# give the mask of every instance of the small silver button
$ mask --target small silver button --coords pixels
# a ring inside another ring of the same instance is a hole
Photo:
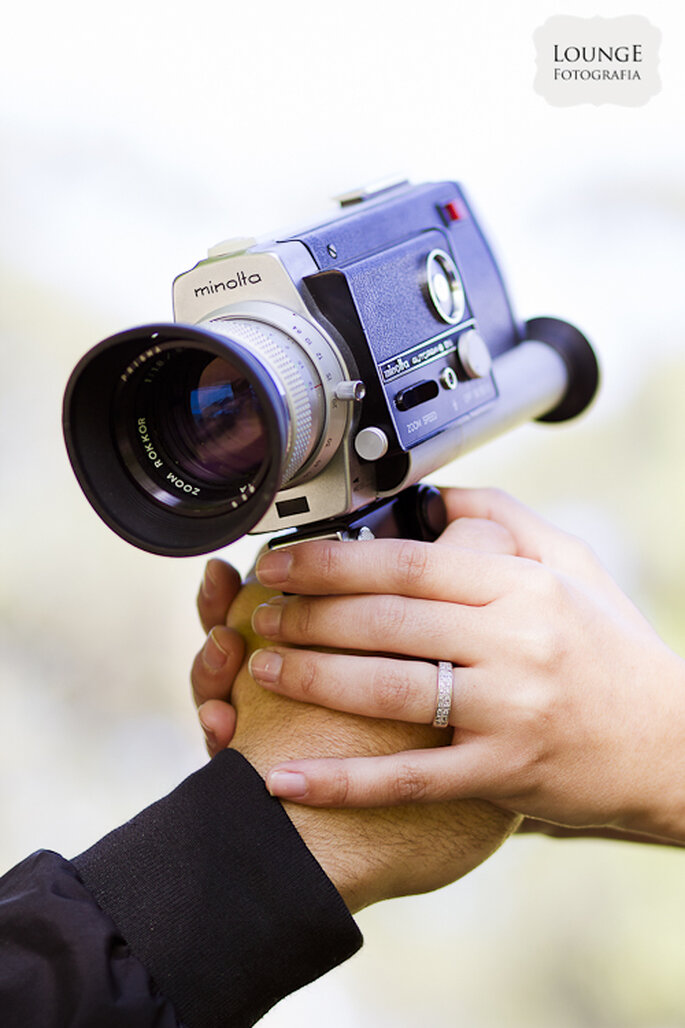
[[[443,369],[439,376],[440,381],[444,388],[451,390],[455,389],[459,383],[454,369],[448,366]]]
[[[384,456],[388,449],[389,445],[387,436],[383,430],[375,426],[365,428],[360,431],[355,438],[355,449],[358,455],[365,460],[374,461],[379,459]]]
[[[485,341],[476,330],[471,329],[460,335],[457,347],[458,356],[465,373],[472,379],[485,377],[490,373],[492,366],[492,359],[487,345]]]

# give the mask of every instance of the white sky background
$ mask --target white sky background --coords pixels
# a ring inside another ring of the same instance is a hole
[[[134,551],[101,527],[72,480],[60,438],[60,398],[71,367],[101,337],[138,323],[171,317],[171,279],[203,257],[208,246],[228,236],[255,235],[308,219],[326,208],[329,197],[363,182],[393,174],[418,181],[453,177],[463,182],[488,227],[521,316],[553,313],[576,322],[596,341],[604,372],[603,392],[592,418],[605,419],[627,402],[646,371],[683,345],[685,245],[684,11],[682,3],[548,2],[319,3],[124,2],[105,8],[89,2],[40,2],[6,12],[0,37],[0,263],[3,336],[2,491],[3,610],[9,612],[8,683],[1,696],[0,801],[5,837],[0,856],[6,866],[41,844],[72,854],[172,785],[203,759],[185,692],[189,659],[201,640],[191,608],[204,561],[169,562]],[[662,31],[662,92],[642,108],[552,108],[534,92],[534,30],[555,13],[614,16],[642,12]],[[154,714],[159,690],[123,711],[149,669],[168,681],[170,712]],[[323,992],[329,1026],[368,1023]],[[273,1024],[318,1023],[315,1013],[298,1013],[276,1012]],[[66,683],[62,692],[35,693],[42,678]],[[237,548],[242,568],[255,547]]]
[[[9,156],[3,161],[4,199],[11,198],[3,240],[6,258],[45,275],[75,299],[111,313],[111,328],[119,327],[120,318],[147,319],[168,313],[170,280],[224,235],[256,234],[308,217],[350,184],[395,173],[414,178],[457,177],[464,182],[491,227],[521,310],[562,302],[578,320],[597,303],[597,288],[618,293],[626,284],[625,257],[642,283],[655,266],[666,281],[649,282],[649,302],[630,306],[630,317],[645,317],[657,289],[659,309],[678,300],[658,252],[674,240],[647,239],[647,252],[635,252],[630,239],[682,182],[683,142],[679,112],[685,90],[677,46],[682,37],[682,5],[655,2],[646,13],[663,31],[663,93],[643,108],[551,108],[531,90],[534,66],[533,32],[559,5],[546,3],[434,3],[427,9],[387,3],[316,4],[304,2],[247,4],[119,3],[107,18],[91,4],[68,2],[13,11],[2,46],[3,101]],[[573,14],[624,14],[623,4],[573,3]],[[568,289],[569,257],[574,257],[573,290]],[[577,254],[583,254],[585,267],[574,268]]]

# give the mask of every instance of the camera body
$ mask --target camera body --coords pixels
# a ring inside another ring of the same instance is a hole
[[[276,319],[308,349],[318,367],[335,352],[339,367],[324,368],[322,388],[330,387],[326,405],[330,423],[313,458],[296,481],[280,491],[254,531],[274,531],[344,515],[421,478],[427,466],[443,463],[424,456],[422,445],[449,429],[453,434],[482,407],[498,398],[492,360],[521,340],[496,262],[460,187],[452,182],[411,187],[405,184],[371,193],[361,190],[341,198],[341,210],[323,223],[259,243],[249,239],[232,240],[212,248],[209,258],[175,279],[173,291],[175,321],[208,325],[221,316]],[[312,335],[312,321],[328,337],[324,347]],[[363,383],[363,389],[340,390],[343,381]]]
[[[413,186],[405,183],[346,194],[336,213],[312,226],[267,240],[233,239],[210,249],[208,258],[174,280],[174,325],[148,325],[105,340],[81,361],[70,381],[65,399],[65,435],[74,470],[94,508],[123,538],[154,552],[178,555],[206,552],[231,542],[246,531],[273,532],[327,523],[394,496],[473,446],[528,419],[564,420],[586,407],[597,386],[597,366],[590,345],[574,327],[546,317],[524,325],[516,321],[495,259],[461,187],[452,181]],[[168,424],[178,421],[186,428],[172,432]]]

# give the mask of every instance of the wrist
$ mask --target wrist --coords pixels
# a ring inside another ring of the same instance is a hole
[[[378,887],[378,863],[374,858],[364,828],[364,818],[360,819],[358,810],[353,816],[349,811],[312,808],[285,802],[284,809],[303,841],[339,893],[350,913],[354,914],[365,907],[383,898]]]
[[[636,746],[634,756],[639,765],[640,782],[634,798],[628,798],[625,811],[615,822],[615,826],[624,831],[638,832],[663,839],[685,842],[685,661],[665,648],[664,660],[653,666],[655,687],[651,692],[652,707],[657,702],[658,710],[653,709],[646,716],[643,738],[645,747]],[[639,749],[643,750],[641,760]]]
[[[313,808],[285,802],[284,808],[303,840],[337,889],[352,914],[381,900],[433,891],[461,878],[491,855],[518,826],[521,818],[486,802],[474,800],[456,801],[384,808],[350,809]]]

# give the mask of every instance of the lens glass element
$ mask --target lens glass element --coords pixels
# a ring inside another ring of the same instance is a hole
[[[161,347],[151,356],[133,363],[122,377],[120,401],[116,406],[119,413],[116,433],[124,462],[139,483],[160,502],[175,507],[182,504],[185,513],[216,514],[218,509],[236,507],[257,489],[269,462],[268,431],[262,405],[255,389],[244,373],[230,361],[198,348],[166,345]]]
[[[266,455],[266,435],[260,403],[252,386],[231,364],[220,358],[214,358],[200,370],[199,366],[187,367],[185,376],[176,382],[174,393],[168,400],[169,408],[164,430],[181,468],[193,476],[209,484],[222,485],[252,476],[258,472]]]

